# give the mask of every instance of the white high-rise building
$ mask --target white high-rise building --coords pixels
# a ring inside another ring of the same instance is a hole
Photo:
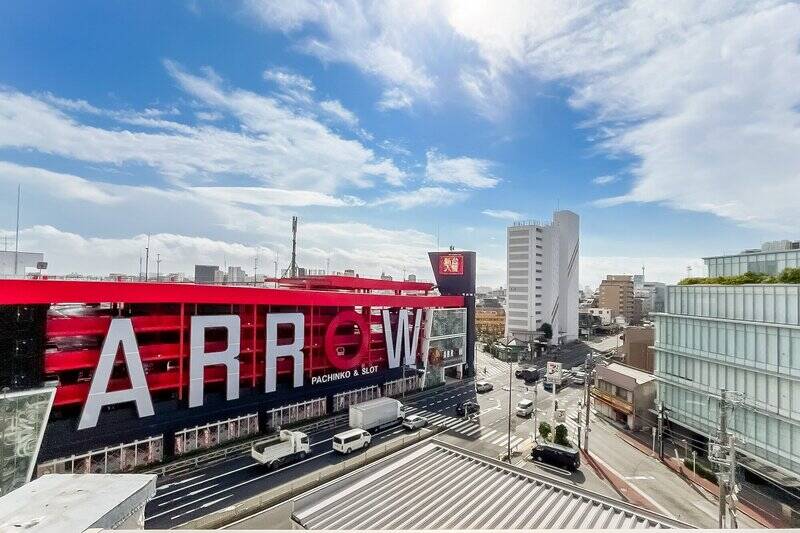
[[[532,221],[517,223],[507,228],[507,306],[506,337],[514,336],[519,339],[529,339],[545,323],[550,323],[553,334],[551,343],[555,344],[574,340],[578,338],[579,276],[579,216],[572,211],[555,211],[551,224],[544,224]]]

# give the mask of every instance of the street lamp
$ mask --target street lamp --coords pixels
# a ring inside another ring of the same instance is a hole
[[[509,382],[508,387],[509,391],[508,404],[508,421],[507,444],[507,460],[511,465],[511,432],[512,388],[513,366],[513,362],[510,356],[510,345],[516,338],[512,336],[498,341],[505,349],[509,367]]]

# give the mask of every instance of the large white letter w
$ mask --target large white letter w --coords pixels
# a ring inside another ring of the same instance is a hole
[[[402,354],[404,354],[405,365],[414,365],[416,360],[416,356],[422,312],[422,309],[416,311],[413,332],[413,338],[410,339],[408,315],[408,310],[404,309],[400,309],[398,313],[396,336],[397,337],[393,338],[391,327],[390,311],[385,309],[382,311],[383,321],[383,327],[389,368],[397,368],[400,364]]]

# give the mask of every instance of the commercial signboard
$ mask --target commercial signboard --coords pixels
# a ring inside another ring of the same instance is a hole
[[[438,272],[442,275],[463,275],[464,271],[464,258],[463,254],[457,254],[444,254],[439,256],[439,265]]]
[[[556,362],[548,362],[547,365],[545,378],[547,383],[559,385],[562,381],[562,363]]]

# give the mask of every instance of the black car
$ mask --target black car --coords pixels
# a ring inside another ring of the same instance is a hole
[[[531,453],[531,460],[541,462],[574,472],[580,467],[580,454],[577,449],[550,443],[537,443]]]
[[[480,413],[480,407],[478,403],[473,401],[465,401],[465,402],[458,404],[456,408],[456,413],[460,416],[465,416],[474,413]]]
[[[519,369],[515,371],[516,378],[523,379],[527,383],[533,383],[539,381],[540,377],[540,373],[538,369],[524,368],[526,369]]]
[[[561,384],[556,384],[555,386],[555,390],[556,394],[558,392],[568,384],[568,380],[563,380]],[[552,392],[553,390],[553,385],[554,384],[545,382],[543,386],[544,390],[547,392]]]

